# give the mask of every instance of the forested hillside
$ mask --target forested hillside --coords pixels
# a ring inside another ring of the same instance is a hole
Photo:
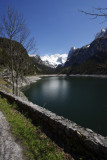
[[[35,73],[35,69],[31,60],[29,57],[29,56],[25,48],[19,43],[15,41],[12,41],[13,50],[14,54],[13,52],[13,58],[12,56],[13,60],[14,70],[19,69],[19,72],[24,75],[33,74]],[[0,38],[0,66],[4,67],[8,67],[6,68],[11,69],[11,63],[10,59],[11,59],[9,44],[10,46],[10,40],[9,40],[5,38]]]
[[[54,70],[47,66],[45,66],[45,65],[41,63],[41,65],[36,59],[32,57],[29,57],[29,56],[25,48],[19,43],[15,41],[12,41],[13,45],[13,52],[14,50],[13,56],[14,66],[14,70],[18,69],[21,74],[24,75],[28,75],[41,74],[52,73],[53,71]],[[10,40],[9,40],[5,38],[1,38],[0,36],[0,65],[1,69],[3,67],[8,67],[6,68],[11,69],[11,65],[10,58],[11,58],[9,44],[10,46]],[[18,68],[15,66],[18,65]]]
[[[96,74],[101,75],[99,74],[103,75],[107,75],[107,51],[103,51],[105,52],[102,52],[98,54],[96,54],[87,60],[82,63],[77,65],[73,65],[68,67],[60,68],[62,69],[58,72],[65,74],[69,74],[67,75],[72,74]]]

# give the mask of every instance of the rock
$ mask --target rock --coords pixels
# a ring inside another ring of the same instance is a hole
[[[89,45],[84,46],[81,48],[79,48],[75,50],[74,51],[72,55],[71,57],[70,55],[70,59],[69,57],[65,64],[65,68],[66,67],[73,65],[81,64],[82,63],[96,54],[100,54],[99,53],[107,51],[107,36],[106,36],[104,37],[103,37],[96,39]]]

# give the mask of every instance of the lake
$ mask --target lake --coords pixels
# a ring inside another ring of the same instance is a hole
[[[89,128],[98,133],[102,134],[103,136],[107,136],[107,84],[107,79],[101,78],[81,77],[45,77],[35,83],[30,85],[30,87],[26,87],[23,91],[30,101],[43,107],[59,115],[69,119],[84,127]]]

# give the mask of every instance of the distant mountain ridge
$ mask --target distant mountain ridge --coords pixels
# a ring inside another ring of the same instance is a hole
[[[51,68],[48,64],[47,66],[46,62],[42,61],[41,57],[38,55],[29,55],[30,58],[33,64],[36,69],[37,73],[42,74],[52,74],[54,72],[53,68]]]
[[[41,57],[42,61],[43,61],[49,66],[53,68],[55,68],[59,65],[62,65],[63,66],[67,59],[68,54],[55,54],[53,55],[46,55]]]
[[[13,42],[16,43],[23,51],[24,49],[23,55],[21,55],[23,59],[23,63],[22,72],[24,75],[35,74],[53,74],[58,73],[77,74],[97,74],[107,74],[106,72],[107,68],[107,28],[103,28],[101,31],[96,34],[95,39],[91,43],[80,48],[72,47],[69,52],[68,54],[62,54],[46,55],[41,57],[38,55],[28,55],[27,51],[26,50],[22,45],[17,42]],[[10,58],[9,51],[9,40],[4,38],[0,38],[0,66],[7,67],[9,67],[7,65]]]
[[[57,69],[59,73],[68,74],[105,74],[103,75],[107,74],[107,28],[104,29],[103,29],[98,33],[96,34],[95,39],[91,43],[80,48],[78,48],[72,47],[70,51],[69,52],[67,60],[65,63],[64,67],[62,67]]]
[[[68,66],[80,64],[82,63],[96,54],[100,54],[99,53],[107,51],[107,27],[106,29],[102,29],[101,32],[97,33],[95,37],[95,40],[91,43],[87,45],[80,48],[77,48],[77,49],[74,47],[73,46],[69,52],[67,60],[65,63],[65,66]]]
[[[28,56],[35,60],[35,62],[42,65],[46,65],[47,64],[43,61],[42,60],[40,56],[38,55],[30,55]]]

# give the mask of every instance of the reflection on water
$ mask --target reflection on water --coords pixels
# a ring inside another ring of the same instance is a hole
[[[42,94],[47,94],[48,97],[54,100],[59,97],[62,98],[64,98],[66,96],[66,92],[68,88],[68,85],[64,79],[63,78],[60,82],[57,77],[54,77],[54,78],[48,81],[44,81],[43,85],[40,86]]]
[[[68,77],[47,77],[40,80],[36,83],[31,85],[32,86],[24,91],[24,92],[30,101],[48,109],[64,117],[76,122],[77,123],[85,127],[90,128],[99,133],[105,135],[103,136],[107,136],[107,129],[106,125],[107,119],[107,79],[92,78],[88,78],[72,77],[74,78]]]

